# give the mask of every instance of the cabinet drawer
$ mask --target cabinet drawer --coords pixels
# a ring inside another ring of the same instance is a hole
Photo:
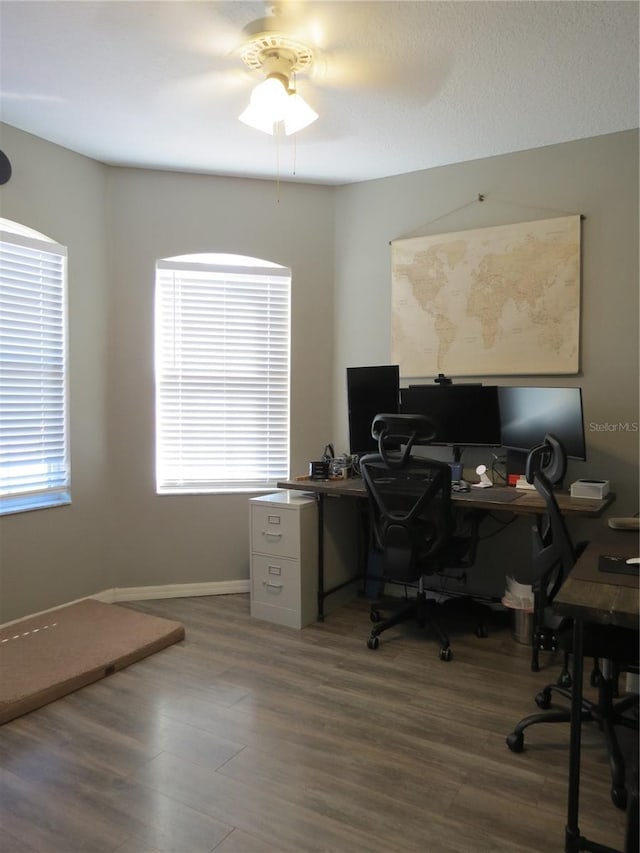
[[[252,506],[252,516],[251,533],[252,537],[251,550],[255,552],[291,557],[297,559],[300,552],[300,535],[299,514],[295,511],[285,510],[278,506],[266,506],[257,504]]]
[[[251,561],[251,594],[252,602],[261,603],[266,603],[280,607],[300,610],[300,595],[301,591],[300,572],[300,566],[299,561],[256,554],[252,554]]]

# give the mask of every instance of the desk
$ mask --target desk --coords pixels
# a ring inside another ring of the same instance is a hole
[[[583,667],[583,625],[585,621],[614,625],[638,629],[639,609],[638,588],[626,583],[620,583],[613,574],[607,576],[607,582],[595,581],[589,579],[597,569],[598,557],[603,554],[626,557],[638,555],[638,535],[631,532],[611,532],[606,543],[590,543],[577,562],[569,576],[554,599],[553,606],[558,612],[573,619],[573,658],[569,769],[569,785],[564,853],[577,853],[584,850],[596,853],[616,853],[613,849],[590,841],[580,835],[578,823],[581,732],[580,710],[582,701]]]
[[[504,510],[520,514],[537,514],[545,511],[545,503],[535,490],[518,490],[513,487],[494,486],[486,489],[471,488],[469,492],[452,492],[452,500],[456,504],[489,511]],[[303,477],[277,482],[277,488],[306,491],[319,497],[330,496],[342,496],[367,499],[364,481],[359,477],[354,477],[343,480],[313,480],[307,477]],[[611,493],[602,499],[572,498],[567,491],[555,494],[562,514],[596,517],[600,516],[606,507],[615,500],[615,495]]]
[[[306,477],[277,482],[277,488],[303,491],[314,495],[318,503],[318,617],[321,621],[324,617],[324,601],[327,596],[357,579],[357,575],[347,582],[328,590],[324,590],[324,501],[326,497],[345,497],[359,499],[366,501],[367,497],[364,483],[360,476],[342,480],[312,480]],[[538,515],[545,512],[545,503],[535,491],[524,490],[520,491],[510,487],[495,486],[485,489],[472,488],[469,492],[452,492],[453,505],[487,512],[500,511],[526,515]],[[557,493],[557,500],[562,513],[567,515],[593,517],[601,515],[604,510],[616,497],[611,493],[601,500],[573,498],[567,493]]]

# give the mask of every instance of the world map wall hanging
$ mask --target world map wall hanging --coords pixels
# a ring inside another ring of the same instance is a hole
[[[563,217],[391,241],[392,265],[391,362],[399,364],[402,378],[434,376],[441,373],[450,376],[574,374],[579,370],[581,251],[580,215]]]

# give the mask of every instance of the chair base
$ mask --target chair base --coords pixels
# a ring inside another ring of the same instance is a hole
[[[371,619],[375,624],[367,641],[368,648],[375,650],[379,645],[379,635],[388,629],[400,623],[415,619],[419,627],[423,628],[427,626],[433,630],[440,645],[439,656],[442,661],[449,661],[452,657],[452,653],[449,639],[435,618],[427,618],[427,597],[424,591],[420,589],[415,599],[386,618],[382,618],[377,608],[373,606],[371,610]]]
[[[638,722],[637,713],[639,698],[638,694],[631,694],[617,702],[613,702],[617,678],[609,679],[601,677],[598,682],[598,700],[594,702],[583,698],[581,716],[582,722],[596,722],[604,735],[608,752],[611,777],[611,798],[614,805],[622,809],[626,808],[628,796],[626,788],[625,763],[615,727],[620,726],[638,730]],[[506,739],[507,745],[512,752],[519,753],[524,749],[524,732],[528,727],[541,723],[570,722],[571,717],[570,708],[560,710],[554,710],[527,716],[520,721]],[[536,704],[542,709],[549,709],[554,693],[570,701],[571,689],[555,684],[546,686],[536,697]],[[636,707],[636,717],[632,718],[624,714]]]

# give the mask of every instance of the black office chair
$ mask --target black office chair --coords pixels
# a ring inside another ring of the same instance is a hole
[[[544,443],[532,449],[527,457],[525,471],[527,482],[535,486],[536,490],[544,499],[547,512],[536,516],[536,520],[532,530],[532,553],[534,605],[531,670],[539,671],[539,651],[557,652],[559,648],[559,635],[570,626],[570,622],[552,610],[552,601],[587,544],[583,542],[573,545],[563,516],[559,511],[553,490],[562,484],[566,471],[567,463],[566,454],[560,442],[552,435],[547,435]],[[564,648],[563,665],[558,681],[559,686],[570,687],[571,679],[568,667],[569,652]]]
[[[572,649],[572,620],[558,620],[552,613],[551,605],[554,597],[584,546],[574,547],[554,495],[553,484],[561,480],[566,467],[566,454],[560,442],[552,435],[547,435],[543,444],[531,451],[527,459],[526,476],[545,501],[546,516],[534,526],[534,541],[540,548],[534,556],[534,565],[541,574],[534,584],[536,594],[534,644],[532,668],[538,670],[537,638],[540,648],[561,650],[564,655],[563,668],[557,683],[545,687],[535,698],[537,706],[546,712],[556,695],[571,701],[571,683],[568,674],[568,657]],[[582,720],[596,722],[605,735],[612,778],[611,798],[614,804],[622,809],[626,806],[625,763],[616,730],[617,726],[638,729],[638,717],[628,714],[638,703],[638,694],[630,695],[616,702],[619,674],[626,670],[638,670],[638,634],[630,629],[594,624],[584,624],[584,656],[603,661],[591,677],[592,686],[597,686],[598,694],[595,702],[583,698]],[[524,749],[524,729],[539,723],[570,722],[571,712],[569,707],[528,716],[520,721],[506,739],[509,750],[518,753]]]
[[[380,634],[395,625],[414,617],[422,628],[428,621],[440,643],[440,659],[448,661],[452,655],[449,639],[435,618],[427,619],[427,599],[423,576],[434,573],[446,567],[468,566],[473,560],[477,538],[477,524],[469,536],[455,536],[456,526],[451,499],[451,469],[447,463],[412,453],[415,444],[429,444],[435,437],[435,427],[427,417],[416,415],[392,415],[380,414],[373,419],[372,434],[378,441],[379,453],[365,455],[360,461],[360,469],[367,492],[372,543],[382,558],[382,575],[375,580],[417,588],[417,596],[388,618],[382,619],[377,606],[372,607],[371,618],[374,623],[367,644],[370,649],[378,648]]]

